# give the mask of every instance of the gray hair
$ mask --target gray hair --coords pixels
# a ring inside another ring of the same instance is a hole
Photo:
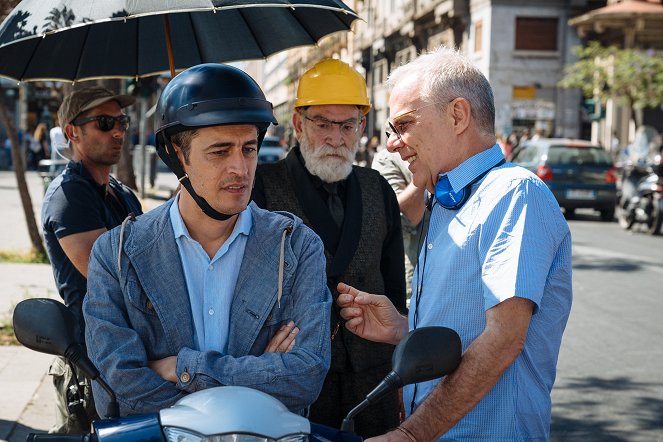
[[[495,135],[495,110],[493,93],[489,82],[476,66],[457,50],[442,46],[432,51],[421,55],[410,62],[395,69],[388,77],[387,84],[390,89],[402,82],[415,82],[419,85],[422,100],[432,103],[439,103],[444,106],[455,98],[461,97],[469,101],[472,117],[476,122],[478,130],[484,135]]]

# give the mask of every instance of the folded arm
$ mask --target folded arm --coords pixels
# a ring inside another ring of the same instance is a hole
[[[308,406],[317,398],[330,363],[329,321],[331,297],[326,285],[322,244],[318,237],[306,239],[296,253],[298,260],[291,288],[281,301],[282,314],[299,326],[295,345],[285,353],[281,347],[286,339],[269,342],[278,334],[277,327],[263,325],[248,354],[233,356],[211,351],[203,352],[190,348],[180,348],[174,355],[168,347],[169,336],[165,335],[159,317],[150,317],[127,300],[125,291],[142,289],[131,284],[120,285],[116,276],[117,250],[106,234],[95,246],[89,266],[90,276],[84,310],[87,324],[86,339],[90,355],[104,377],[117,394],[122,415],[151,412],[170,406],[185,394],[215,386],[232,385],[256,388],[277,398],[292,410],[300,410]],[[99,411],[106,410],[108,398],[104,392],[95,387],[95,402]],[[172,376],[172,363],[175,363],[175,377]],[[160,361],[157,365],[150,366],[150,361]],[[292,302],[288,304],[286,297],[291,297]]]

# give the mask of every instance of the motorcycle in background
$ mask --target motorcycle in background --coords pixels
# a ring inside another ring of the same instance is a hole
[[[637,223],[645,225],[647,233],[654,235],[660,234],[663,223],[663,153],[659,152],[643,165],[633,164],[626,164],[622,172],[621,189],[618,199],[616,214],[619,223],[624,229],[629,230]]]
[[[54,299],[34,298],[21,301],[14,309],[13,324],[16,337],[21,344],[35,351],[62,356],[78,367],[91,379],[99,383],[112,399],[105,417],[92,423],[92,433],[81,435],[30,433],[27,442],[132,442],[136,441],[169,442],[361,442],[363,438],[353,433],[353,418],[370,404],[376,402],[386,393],[407,384],[423,382],[444,376],[454,371],[460,362],[462,346],[458,333],[446,327],[423,327],[410,332],[395,348],[392,359],[392,370],[374,390],[347,415],[340,430],[313,423],[307,419],[291,412],[278,400],[262,392],[244,387],[223,386],[199,391],[186,396],[171,407],[149,414],[119,417],[119,408],[113,391],[87,356],[83,346],[74,339],[75,319],[67,307]]]

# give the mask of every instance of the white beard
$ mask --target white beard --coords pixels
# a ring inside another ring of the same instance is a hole
[[[318,147],[312,146],[306,134],[302,133],[300,144],[300,150],[305,163],[306,169],[313,175],[317,176],[324,182],[331,183],[343,180],[348,177],[352,171],[352,167],[359,144],[358,141],[351,147],[343,146],[337,147],[333,147],[328,144],[324,144]],[[332,154],[340,156],[328,156]]]

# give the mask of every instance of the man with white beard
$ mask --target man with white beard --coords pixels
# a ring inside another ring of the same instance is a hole
[[[370,292],[370,288],[387,296],[401,311],[405,311],[404,257],[399,208],[395,194],[386,180],[374,169],[352,166],[370,107],[364,78],[350,66],[338,60],[329,59],[320,62],[303,74],[299,82],[292,122],[298,144],[292,148],[286,158],[276,163],[260,165],[257,170],[253,198],[259,206],[269,210],[283,210],[296,214],[322,238],[325,247],[327,284],[335,300],[337,284],[341,281]],[[390,370],[393,346],[373,343],[358,337],[346,329],[334,302],[331,325],[332,355],[331,366],[319,398],[311,408],[310,420],[339,429],[345,415],[366,396]],[[356,417],[355,431],[365,438],[380,434],[399,425],[399,406],[397,393],[393,393]],[[297,324],[302,330],[307,324]]]

